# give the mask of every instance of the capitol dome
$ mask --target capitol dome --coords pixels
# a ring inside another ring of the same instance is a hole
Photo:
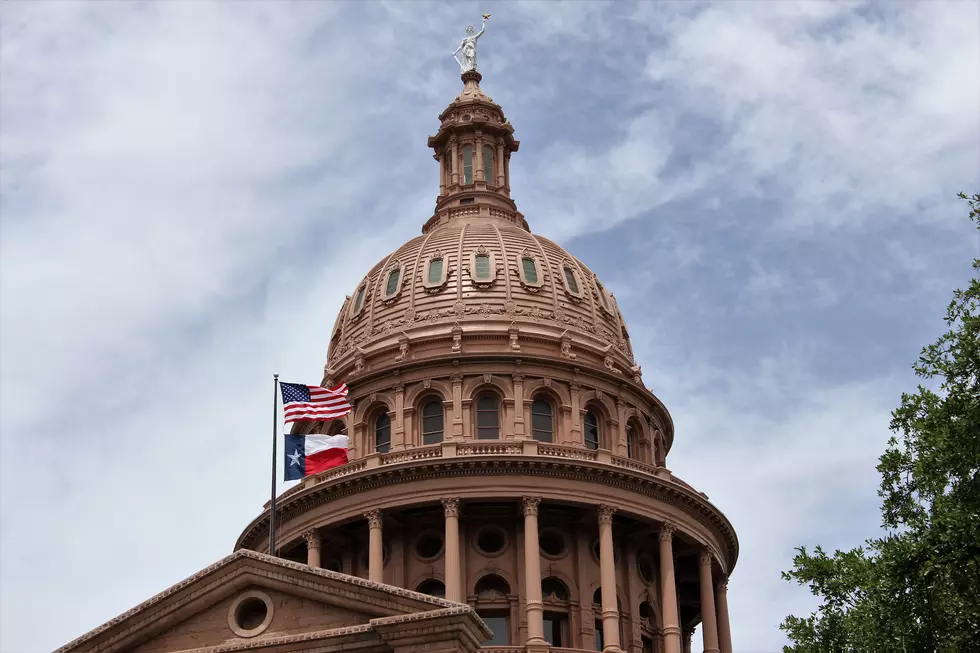
[[[295,434],[347,434],[348,463],[307,477],[281,495],[241,533],[235,549],[273,550],[282,558],[470,605],[494,634],[483,646],[506,651],[544,652],[554,648],[611,653],[680,653],[701,623],[707,653],[731,653],[726,583],[738,557],[738,542],[730,522],[706,497],[666,467],[676,433],[667,408],[644,384],[616,298],[584,263],[550,240],[532,233],[510,193],[510,159],[520,146],[501,108],[480,88],[481,74],[472,69],[462,74],[463,90],[439,117],[439,132],[429,138],[440,188],[431,217],[420,216],[423,232],[376,263],[347,297],[332,327],[322,386],[347,383],[353,411],[343,419],[294,425]],[[277,537],[270,537],[270,511],[274,509]]]

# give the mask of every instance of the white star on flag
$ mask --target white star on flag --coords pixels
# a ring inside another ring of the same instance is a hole
[[[290,460],[290,466],[294,465],[299,466],[299,460],[303,455],[298,450],[294,450],[294,454],[287,454],[287,456]]]

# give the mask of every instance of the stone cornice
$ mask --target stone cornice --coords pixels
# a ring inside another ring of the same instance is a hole
[[[367,468],[361,460],[349,464],[358,471],[334,477],[283,497],[278,502],[277,521],[284,530],[289,521],[331,501],[369,490],[431,479],[472,476],[542,476],[596,483],[625,490],[678,508],[715,535],[727,554],[725,561],[719,560],[726,574],[730,574],[736,563],[738,554],[738,541],[731,523],[715,506],[695,491],[670,480],[628,468],[587,460],[504,454],[475,456],[414,458],[403,463]],[[249,525],[239,538],[235,548],[257,546],[268,534],[268,511]],[[591,503],[586,496],[581,498],[583,504]]]
[[[406,612],[405,617],[457,610],[459,614],[470,614],[472,607],[407,590],[270,556],[246,549],[240,550],[205,568],[56,650],[55,653],[94,651],[106,652],[129,648],[139,635],[173,615],[190,616],[187,612],[201,602],[211,604],[217,592],[230,594],[245,584],[267,583],[293,585],[307,592],[319,590],[325,600],[342,597],[376,609],[376,613],[384,614],[399,610]],[[370,624],[295,636],[301,638],[331,637],[371,629]],[[480,627],[487,628],[480,620]]]

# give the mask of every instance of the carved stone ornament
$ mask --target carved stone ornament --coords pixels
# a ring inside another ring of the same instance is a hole
[[[524,516],[537,516],[541,499],[537,497],[526,496],[522,498],[523,512]]]
[[[659,536],[660,541],[670,541],[672,538],[674,533],[677,529],[677,526],[675,524],[668,522],[663,522],[660,527]]]
[[[544,379],[543,377],[543,383],[546,388],[551,388],[552,384],[552,379],[550,378],[545,377]]]
[[[460,502],[458,498],[442,499],[442,504],[444,508],[445,517],[459,517],[460,507]]]
[[[365,359],[364,355],[359,353],[355,359],[355,366],[354,373],[357,374],[361,373],[365,368]]]
[[[330,388],[335,387],[336,383],[336,371],[326,366],[324,367],[325,387]]]
[[[455,322],[452,329],[452,335],[453,339],[452,350],[453,353],[457,353],[461,352],[462,329],[459,323]],[[458,305],[462,305],[459,302]]]
[[[638,384],[642,384],[642,368],[638,365],[633,365],[630,369],[631,374],[634,382]]]
[[[485,373],[483,376],[484,379],[484,383],[489,384],[492,382],[492,374],[490,373]]]
[[[561,356],[566,359],[573,360],[577,358],[576,354],[572,352],[572,339],[567,329],[561,333]]]
[[[403,362],[408,358],[409,350],[409,337],[403,332],[398,338],[399,348],[399,354],[395,357],[394,362]]]
[[[608,354],[604,359],[604,367],[608,370],[620,375],[623,373],[616,367],[614,358]]]
[[[430,378],[427,378],[423,380],[423,385],[424,389],[429,389],[431,388],[431,384],[432,382]]]
[[[370,399],[371,403],[375,403],[377,400],[377,393],[375,392],[370,395]]]
[[[306,541],[308,549],[319,548],[321,545],[321,539],[319,533],[315,529],[311,529],[304,532],[302,536]]]
[[[364,517],[368,520],[369,528],[374,529],[378,529],[382,528],[382,513],[380,509],[374,509],[364,513]]]
[[[510,350],[517,352],[521,350],[519,342],[519,328],[515,322],[512,322],[508,330],[509,338]]]
[[[600,524],[611,524],[614,515],[616,511],[616,509],[610,506],[602,504],[598,508],[598,520]]]

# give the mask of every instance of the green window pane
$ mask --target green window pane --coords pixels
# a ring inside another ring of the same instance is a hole
[[[394,269],[389,273],[386,286],[386,296],[394,295],[397,290],[400,277],[400,269]]]
[[[475,268],[476,278],[481,279],[486,279],[490,277],[490,259],[489,255],[480,254],[475,256]]]
[[[463,162],[463,184],[473,184],[473,146],[465,146],[462,148]]]
[[[358,313],[361,308],[364,296],[365,290],[365,286],[361,286],[358,290],[356,294],[354,306],[354,313]]]
[[[534,259],[526,257],[522,259],[522,262],[525,280],[529,283],[537,283],[538,281],[537,268]]]
[[[572,293],[577,294],[579,293],[577,282],[573,271],[571,268],[565,267],[564,270],[567,286]]]
[[[440,259],[432,259],[429,264],[428,277],[428,282],[431,284],[438,284],[442,282],[443,259],[439,258]]]

